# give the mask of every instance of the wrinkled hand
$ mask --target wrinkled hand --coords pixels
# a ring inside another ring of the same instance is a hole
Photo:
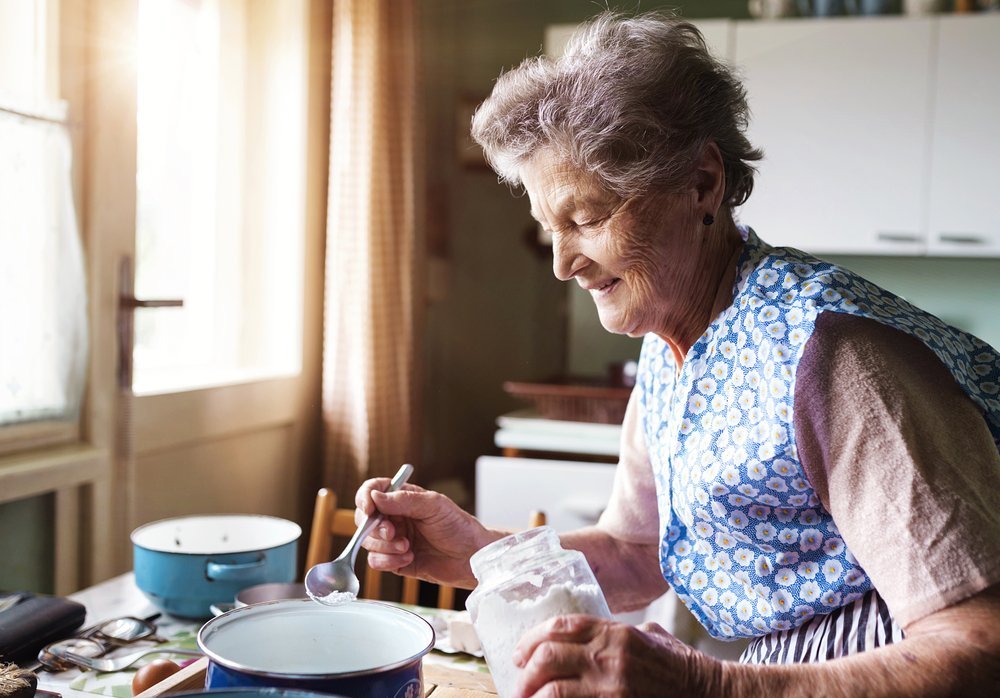
[[[514,654],[514,661],[521,671],[515,696],[716,696],[716,685],[721,676],[721,662],[687,646],[654,622],[637,627],[582,615],[573,615],[554,618],[531,629],[520,639]]]
[[[469,564],[470,556],[483,546],[499,538],[502,534],[490,530],[444,495],[408,484],[401,489],[388,494],[384,492],[391,481],[387,478],[374,478],[363,483],[356,496],[356,520],[377,511],[387,517],[361,545],[369,551],[368,564],[372,569],[392,571],[434,582],[472,589],[476,583]]]

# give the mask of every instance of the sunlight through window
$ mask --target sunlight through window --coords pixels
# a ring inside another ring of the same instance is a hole
[[[181,298],[184,308],[140,309],[136,316],[134,389],[138,394],[170,391],[298,372],[301,352],[305,118],[303,29],[291,18],[282,22],[281,3],[240,0],[139,0],[136,296],[140,298]]]

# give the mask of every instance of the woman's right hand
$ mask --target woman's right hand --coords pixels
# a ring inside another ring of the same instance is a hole
[[[470,556],[485,545],[502,537],[504,533],[487,528],[443,494],[408,484],[393,493],[384,493],[390,482],[389,478],[374,478],[363,483],[356,495],[357,517],[372,515],[376,510],[386,518],[362,544],[369,551],[368,564],[372,569],[395,572],[433,582],[464,588],[472,588],[477,584],[469,564]]]

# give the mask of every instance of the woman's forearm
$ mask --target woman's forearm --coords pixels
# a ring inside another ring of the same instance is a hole
[[[575,549],[584,553],[605,595],[611,610],[616,613],[634,610],[644,607],[667,591],[669,586],[660,573],[658,559],[658,546],[654,544],[640,544],[621,541],[595,526],[560,535],[563,547]]]
[[[822,696],[830,698],[853,698],[857,696],[895,698],[940,696],[995,697],[1000,689],[1000,661],[996,656],[970,646],[956,646],[953,641],[943,642],[934,638],[916,638],[854,656],[818,664],[759,666],[724,663],[720,696],[758,698],[762,695],[792,698]]]
[[[721,664],[720,696],[758,698],[762,695],[789,697],[826,696],[834,698],[858,696],[896,698],[939,696],[990,697],[1000,695],[1000,602],[996,591],[988,590],[966,601],[931,615],[907,628],[907,637],[898,643],[850,657],[817,664],[777,665],[772,666],[744,665],[726,662]]]

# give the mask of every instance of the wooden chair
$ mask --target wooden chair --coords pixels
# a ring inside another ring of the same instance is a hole
[[[334,553],[333,544],[335,538],[349,539],[356,530],[353,508],[337,508],[337,495],[327,488],[323,488],[317,493],[305,566],[306,574],[312,566],[332,560]],[[358,571],[362,579],[361,597],[371,599],[381,599],[382,572],[365,567],[363,574],[360,574],[362,566],[359,562]],[[339,548],[335,554],[341,553]]]
[[[306,573],[313,565],[331,560],[334,552],[333,541],[335,537],[350,538],[356,530],[353,508],[337,508],[337,495],[327,488],[321,488],[317,494],[305,566]],[[382,599],[382,572],[365,566],[361,596],[368,599]],[[410,577],[403,577],[400,602],[417,606],[419,600],[420,580]],[[455,588],[447,585],[438,585],[437,600],[437,608],[453,609],[455,601]],[[529,528],[545,525],[546,519],[544,512],[537,511],[530,513]]]

